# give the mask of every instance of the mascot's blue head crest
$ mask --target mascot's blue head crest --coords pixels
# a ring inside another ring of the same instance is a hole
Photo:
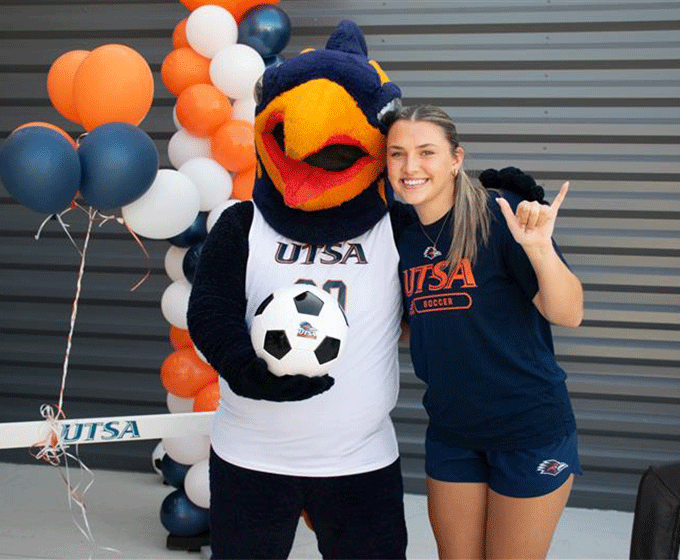
[[[258,164],[253,197],[268,223],[286,237],[310,243],[329,243],[352,238],[370,229],[384,214],[390,199],[384,180],[386,122],[400,107],[400,90],[389,79],[378,63],[368,57],[365,39],[355,23],[343,20],[329,39],[325,49],[308,49],[276,66],[268,68],[258,84],[255,135]]]

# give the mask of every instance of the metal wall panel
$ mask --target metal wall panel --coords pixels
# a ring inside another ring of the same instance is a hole
[[[405,103],[432,102],[443,106],[456,120],[470,170],[516,165],[533,174],[552,198],[564,179],[572,182],[555,233],[561,249],[587,290],[584,326],[576,330],[554,328],[556,353],[565,370],[577,417],[584,475],[575,482],[571,505],[632,510],[640,473],[649,465],[680,460],[680,94],[680,1],[483,0],[403,1],[356,0],[352,1],[284,0],[279,4],[292,18],[293,36],[284,57],[308,46],[321,47],[340,18],[354,19],[363,27],[370,53],[402,88]],[[65,394],[70,417],[163,411],[165,394],[158,377],[159,364],[171,349],[158,302],[168,281],[162,262],[168,243],[144,241],[151,256],[148,261],[123,228],[111,222],[93,232]],[[174,99],[159,82],[160,63],[171,48],[171,29],[188,13],[177,1],[81,0],[0,1],[0,135],[3,139],[18,124],[39,120],[52,122],[75,134],[81,132],[58,115],[47,99],[45,80],[51,62],[65,51],[120,41],[136,49],[150,62],[157,83],[154,105],[142,126],[156,140],[164,167],[169,166],[166,151],[173,128],[171,115]],[[2,190],[0,201],[0,421],[35,419],[39,405],[57,399],[79,256],[53,221],[48,224],[38,242],[32,239],[43,217],[23,208]],[[407,491],[424,492],[423,440],[426,418],[420,404],[424,386],[413,375],[407,348],[402,349],[402,392],[394,415],[401,445]],[[80,454],[92,465],[147,470],[152,444],[84,446]],[[30,460],[27,452],[0,452],[0,460]],[[153,276],[134,293],[128,290],[149,268]],[[74,216],[72,229],[82,238],[84,221]]]

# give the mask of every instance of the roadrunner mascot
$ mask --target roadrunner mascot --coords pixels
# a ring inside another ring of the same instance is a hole
[[[398,344],[402,306],[395,238],[413,218],[403,205],[395,204],[384,178],[385,124],[400,107],[400,90],[368,55],[365,40],[355,23],[343,20],[331,35],[325,49],[309,50],[266,70],[255,92],[257,102],[255,128],[257,171],[252,201],[239,202],[224,211],[205,242],[193,284],[187,321],[193,342],[220,375],[221,401],[215,415],[210,463],[211,543],[214,558],[287,558],[302,510],[306,511],[324,558],[405,558],[406,542],[402,481],[395,430],[389,415],[396,403],[399,385]],[[349,326],[344,352],[328,376],[273,375],[252,347],[248,328],[260,303],[276,289],[296,283],[311,283],[335,295],[344,308]]]

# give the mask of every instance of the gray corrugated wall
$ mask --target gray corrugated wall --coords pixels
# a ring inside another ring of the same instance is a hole
[[[576,480],[571,505],[631,510],[640,474],[646,466],[680,459],[680,1],[605,2],[568,0],[326,1],[283,0],[280,5],[293,20],[293,36],[284,56],[308,46],[322,47],[329,32],[341,18],[353,19],[363,26],[370,52],[402,88],[406,103],[432,101],[445,107],[456,120],[471,170],[516,165],[532,173],[553,198],[563,179],[573,185],[561,212],[555,237],[586,290],[585,324],[579,330],[554,329],[558,359],[569,375],[569,387],[577,415],[584,476]],[[159,303],[167,280],[162,261],[169,244],[163,241],[144,241],[151,255],[149,262],[122,227],[110,222],[94,231],[89,251],[65,397],[69,417],[163,412],[166,394],[159,382],[159,365],[171,350]],[[117,42],[136,48],[151,63],[157,85],[154,105],[141,127],[155,138],[165,167],[169,166],[165,149],[173,130],[171,114],[174,99],[161,85],[158,68],[171,47],[171,29],[188,13],[178,1],[62,1],[0,2],[0,134],[4,138],[18,124],[42,119],[80,133],[56,113],[47,99],[45,80],[51,62],[65,51]],[[40,403],[57,401],[79,256],[53,221],[48,224],[38,242],[32,239],[43,217],[23,208],[3,191],[0,200],[0,421],[36,419]],[[404,349],[401,397],[394,413],[402,449],[407,491],[423,492],[423,436],[426,419],[420,406],[423,385],[414,377]],[[139,443],[81,447],[81,454],[90,466],[147,470],[154,442]],[[0,460],[32,460],[24,450],[0,452]],[[153,276],[134,293],[128,290],[149,268]],[[83,234],[84,220],[74,215],[72,229]]]

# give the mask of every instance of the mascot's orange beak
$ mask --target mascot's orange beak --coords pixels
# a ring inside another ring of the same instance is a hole
[[[278,96],[257,116],[255,124],[255,142],[262,164],[277,189],[282,195],[287,206],[307,211],[312,211],[335,207],[355,197],[376,180],[384,168],[384,137],[380,131],[368,122],[364,114],[349,93],[335,82],[322,78],[306,82]]]

